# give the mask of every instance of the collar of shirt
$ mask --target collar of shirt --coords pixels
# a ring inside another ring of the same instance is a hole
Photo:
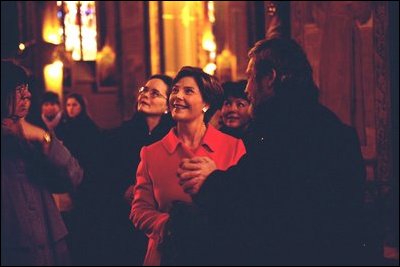
[[[218,136],[218,132],[213,126],[209,124],[206,131],[204,136],[201,142],[201,146],[205,148],[206,150],[210,152],[214,152],[220,141],[222,141],[215,137]],[[165,147],[169,154],[173,154],[176,150],[178,146],[179,145],[183,145],[181,140],[176,136],[175,131],[175,127],[169,131],[169,133],[162,139],[162,143],[164,147]]]

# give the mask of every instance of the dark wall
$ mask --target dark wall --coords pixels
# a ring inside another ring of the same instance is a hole
[[[2,1],[1,4],[1,55],[2,59],[14,56],[16,54],[19,40],[18,41],[19,32],[18,27],[17,6],[17,2],[6,1]]]
[[[395,214],[393,224],[394,229],[393,230],[394,243],[398,248],[399,242],[399,163],[399,104],[399,54],[399,2],[389,2],[389,25],[390,37],[389,35],[390,45],[389,49],[390,57],[391,84],[392,102],[392,107],[393,147],[394,148],[393,159],[394,166],[393,171],[393,201],[394,205],[392,208]]]

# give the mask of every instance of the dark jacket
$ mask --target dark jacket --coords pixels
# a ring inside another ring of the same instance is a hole
[[[106,241],[105,241],[107,253],[105,263],[117,265],[141,265],[145,254],[147,239],[142,232],[136,230],[129,219],[130,205],[128,198],[123,198],[128,188],[132,189],[136,181],[136,172],[140,159],[140,151],[142,147],[158,141],[168,133],[173,124],[172,118],[168,115],[163,116],[159,125],[157,125],[150,134],[145,118],[142,114],[136,113],[132,119],[123,123],[120,127],[103,132],[102,147],[104,151],[101,164],[102,188],[97,193],[101,198],[97,203],[102,207],[99,212],[106,224],[108,230],[105,234]],[[99,263],[104,264],[104,261]]]
[[[50,192],[66,192],[76,187],[82,180],[83,172],[78,163],[64,146],[53,136],[50,146],[49,155],[44,155],[39,149],[12,135],[2,135],[1,174],[1,200],[2,205],[1,226],[1,231],[2,264],[11,265],[17,264],[24,265],[53,265],[59,263],[58,255],[52,250],[54,245],[67,235],[67,230]],[[52,256],[54,261],[48,261]]]
[[[282,99],[275,97],[256,110],[254,124],[249,138],[250,144],[247,148],[248,152],[237,165],[225,172],[217,171],[210,175],[203,185],[199,193],[194,199],[197,205],[208,212],[217,227],[217,232],[225,236],[225,241],[218,245],[220,249],[214,256],[216,264],[263,265],[284,265],[353,264],[358,262],[363,240],[359,231],[361,221],[358,221],[363,199],[365,172],[364,165],[356,132],[351,128],[345,125],[329,110],[317,103],[310,101],[301,103],[298,99]]]
[[[98,163],[97,160],[96,154],[99,149],[99,137],[100,133],[97,126],[90,117],[84,114],[80,114],[77,118],[70,118],[64,117],[55,129],[55,132],[57,136],[63,143],[79,161],[85,169],[87,168],[91,168]]]
[[[250,131],[252,122],[249,122],[248,128],[247,126],[246,129],[240,128],[241,129],[228,127],[224,125],[219,129],[219,130],[224,133],[239,139],[243,139],[242,140],[247,148],[249,142],[248,137],[248,132]]]
[[[126,190],[128,186],[135,183],[136,173],[137,168],[140,161],[140,151],[143,146],[149,145],[163,138],[167,134],[174,124],[174,123],[170,115],[164,115],[161,119],[160,123],[150,132],[145,119],[144,115],[140,113],[136,113],[133,118],[125,122],[119,127],[108,131],[104,133],[105,137],[105,143],[107,147],[106,159],[107,165],[114,175],[113,180],[118,182],[122,194]]]

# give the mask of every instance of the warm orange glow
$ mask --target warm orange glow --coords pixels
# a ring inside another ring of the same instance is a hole
[[[54,3],[56,2],[50,2],[50,1],[46,3],[45,8],[45,12],[43,12],[43,20],[42,33],[42,37],[45,42],[51,43],[57,45],[61,43],[62,41],[62,33],[60,34],[59,28],[63,29],[57,16],[58,6]]]
[[[24,43],[20,43],[19,46],[19,50],[21,51],[25,50],[26,47]]]
[[[215,71],[217,67],[215,63],[208,63],[203,69],[203,71],[211,75],[214,75]]]
[[[64,9],[65,15],[64,19],[65,29],[65,43],[66,51],[72,51],[72,58],[75,60],[96,60],[97,48],[97,39],[96,41],[97,33],[96,22],[95,1],[64,1]],[[78,4],[80,4],[80,13],[81,28],[80,30],[79,19],[77,19],[78,8]],[[80,58],[82,54],[84,58]],[[80,50],[82,46],[83,51]]]
[[[214,11],[214,5],[213,1],[161,1],[162,8],[163,12],[162,17],[162,21],[164,32],[164,51],[165,73],[169,75],[174,76],[181,67],[187,65],[200,67],[210,73],[214,73],[214,69],[217,49],[215,39],[212,30],[212,25],[215,20]],[[155,59],[159,54],[156,49],[152,49],[152,60],[155,53]],[[155,22],[156,16],[150,16],[150,26]],[[150,40],[156,40],[151,32]],[[152,62],[152,68],[158,64]]]
[[[228,49],[224,49],[217,57],[217,75],[221,82],[226,81],[232,80],[236,80],[237,78],[237,59]]]
[[[96,63],[97,67],[97,72],[98,78],[100,81],[104,81],[110,78],[115,72],[116,54],[113,49],[109,45],[105,45],[101,51],[97,53]]]
[[[164,51],[165,73],[169,75],[174,76],[181,67],[186,65],[202,67],[204,66],[205,52],[202,48],[203,24],[206,15],[204,7],[204,2],[198,1],[161,1],[162,8],[163,12],[162,21],[164,32]]]
[[[55,61],[54,63],[46,65],[44,68],[44,78],[46,91],[51,91],[57,93],[60,97],[62,96],[63,72],[63,63],[60,61]]]
[[[215,16],[214,1],[208,1],[207,5],[208,13],[208,17],[210,22],[213,23],[215,22]]]
[[[196,20],[196,16],[195,18],[191,13],[194,13],[192,8],[194,7],[190,4],[188,3],[186,4],[185,4],[181,12],[180,16],[181,16],[182,23],[186,29],[187,28],[188,28],[191,22]]]
[[[204,25],[205,25],[203,33],[202,44],[203,49],[208,52],[208,56],[207,65],[202,69],[209,74],[213,75],[214,74],[217,67],[215,63],[217,46],[215,41],[215,37],[213,33],[212,26],[215,21],[214,10],[214,2],[212,1],[207,1],[207,20],[205,20]]]
[[[160,61],[161,63],[160,54],[160,44],[159,25],[160,21],[159,20],[159,5],[158,1],[149,1],[149,19],[150,41],[150,55],[151,63],[151,74],[154,74],[161,73],[161,66]]]
[[[216,44],[214,40],[214,36],[211,31],[211,30],[207,31],[203,34],[202,46],[204,50],[211,52],[215,52],[216,50]]]

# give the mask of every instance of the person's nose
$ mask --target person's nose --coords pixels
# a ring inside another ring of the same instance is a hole
[[[139,96],[139,98],[144,98],[148,99],[150,96],[150,91],[143,91]]]
[[[175,97],[180,100],[183,100],[184,96],[183,92],[184,91],[180,90],[176,93]]]
[[[230,107],[230,111],[232,112],[236,112],[238,109],[237,105],[236,104],[232,104]]]

